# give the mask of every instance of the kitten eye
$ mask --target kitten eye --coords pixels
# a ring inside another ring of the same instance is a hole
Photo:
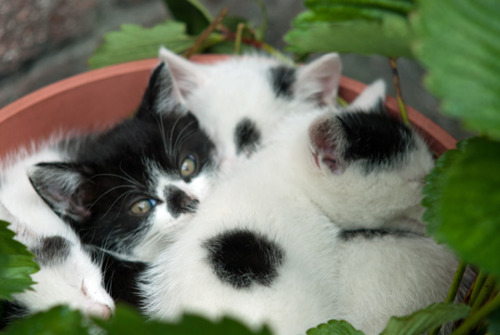
[[[196,158],[192,155],[188,155],[182,162],[180,166],[180,173],[182,177],[190,177],[194,175],[197,171],[197,165]]]
[[[143,215],[148,213],[152,208],[154,208],[157,203],[157,201],[153,199],[145,199],[137,202],[133,204],[130,210],[133,214],[139,215]]]

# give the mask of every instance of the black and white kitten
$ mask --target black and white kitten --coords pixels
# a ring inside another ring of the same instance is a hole
[[[323,109],[286,118],[278,128],[272,143],[251,157],[239,170],[216,186],[210,197],[200,204],[196,215],[190,223],[172,235],[172,241],[143,276],[142,290],[146,300],[145,311],[150,317],[170,320],[178,318],[183,312],[200,313],[214,319],[229,314],[257,327],[267,322],[276,334],[297,334],[330,319],[345,319],[367,334],[378,334],[392,315],[404,315],[443,299],[446,295],[458,262],[451,252],[422,234],[420,198],[424,177],[432,167],[432,157],[426,145],[416,132],[381,111],[380,99],[383,94],[383,85],[375,83],[346,111]]]
[[[36,191],[50,207],[77,232],[83,243],[99,247],[122,258],[134,261],[150,261],[161,250],[170,230],[190,219],[201,199],[205,197],[215,175],[214,145],[200,128],[198,121],[180,102],[174,88],[170,72],[166,64],[162,63],[154,71],[138,111],[133,118],[125,120],[107,132],[89,137],[63,162],[40,162],[28,170],[29,179]]]
[[[335,105],[341,72],[341,62],[337,53],[330,53],[300,67],[296,67],[269,56],[255,54],[229,58],[212,64],[200,64],[189,61],[162,47],[159,53],[160,60],[168,63],[173,75],[176,88],[186,105],[198,118],[202,126],[214,142],[219,156],[222,162],[222,172],[232,169],[260,148],[264,147],[272,138],[276,127],[285,117],[296,114],[302,114],[320,105],[324,106]]]
[[[35,283],[31,289],[13,295],[13,301],[4,301],[0,302],[2,306],[0,325],[0,329],[13,319],[48,309],[57,305],[66,304],[81,311],[85,314],[105,318],[109,318],[115,306],[113,300],[104,288],[100,264],[93,262],[87,249],[80,242],[77,236],[72,231],[67,230],[64,223],[56,220],[52,221],[51,234],[47,230],[43,234],[37,231],[37,221],[26,223],[13,216],[7,208],[0,203],[0,217],[10,223],[9,228],[16,233],[15,239],[24,244],[35,256],[35,261],[40,265],[40,270],[31,276]]]

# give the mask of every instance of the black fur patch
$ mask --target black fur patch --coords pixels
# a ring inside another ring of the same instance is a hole
[[[36,258],[34,259],[41,265],[54,265],[63,263],[68,257],[71,251],[71,242],[64,238],[60,236],[53,236],[49,237],[42,238],[40,245],[33,249],[32,251]]]
[[[276,96],[286,98],[292,98],[293,94],[292,87],[296,79],[296,72],[295,68],[283,65],[279,65],[270,69],[271,83]]]
[[[29,312],[28,308],[16,302],[8,301],[3,299],[0,303],[0,331],[2,331],[11,323],[21,318],[26,316]]]
[[[340,114],[337,118],[340,122],[342,126],[346,145],[343,149],[343,156],[346,161],[351,161],[364,160],[367,173],[378,166],[384,166],[386,167],[398,162],[403,158],[405,153],[413,148],[415,144],[411,130],[398,120],[386,114],[373,112],[369,113],[353,112]]]
[[[255,151],[260,143],[261,135],[260,131],[259,131],[255,122],[247,118],[243,118],[237,125],[235,129],[234,136],[234,140],[236,147],[236,151],[238,155],[242,153],[249,155]]]
[[[140,262],[126,261],[100,251],[92,250],[91,254],[94,260],[101,264],[101,267],[103,271],[105,288],[111,296],[115,302],[124,302],[136,307],[140,307],[142,300],[138,287],[138,279],[140,275],[146,268],[146,263]]]
[[[359,238],[370,239],[384,237],[389,235],[399,237],[407,237],[411,235],[411,233],[406,232],[398,230],[380,229],[357,229],[353,230],[343,230],[338,234],[339,238],[345,241],[349,241],[359,237]]]
[[[210,239],[203,244],[209,251],[208,259],[216,274],[222,281],[227,283],[238,289],[243,288],[248,288],[254,283],[266,286],[271,286],[272,282],[278,275],[278,268],[284,261],[285,254],[281,247],[264,236],[247,230],[234,230],[224,232]]]
[[[171,215],[176,218],[185,213],[191,213],[195,212],[199,201],[188,196],[185,192],[178,188],[171,185],[166,187],[165,192],[165,196],[168,210]]]

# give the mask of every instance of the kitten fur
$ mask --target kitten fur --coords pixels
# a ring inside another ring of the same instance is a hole
[[[90,255],[80,243],[76,235],[66,228],[65,224],[57,219],[51,221],[51,228],[45,227],[44,232],[40,233],[35,224],[28,225],[12,215],[5,206],[0,203],[0,217],[10,223],[9,228],[16,233],[15,239],[27,246],[30,251],[35,255],[35,261],[40,265],[40,270],[31,276],[35,283],[30,290],[15,294],[13,302],[7,304],[12,304],[21,315],[14,313],[8,316],[13,318],[49,309],[57,305],[66,304],[73,308],[81,311],[85,314],[105,318],[109,318],[115,306],[113,301],[104,288],[102,274],[99,266],[91,260]],[[3,313],[2,318],[7,317]],[[5,318],[2,323],[6,322]]]
[[[286,116],[311,110],[318,105],[335,105],[341,70],[340,57],[334,53],[327,54],[308,64],[298,67],[286,64],[274,58],[257,54],[231,58],[214,64],[198,64],[187,60],[162,47],[159,53],[160,60],[168,63],[173,75],[175,88],[184,103],[199,119],[202,126],[214,142],[219,156],[223,163],[220,169],[224,172],[238,166],[239,161],[248,157],[260,148],[266,145],[274,132],[277,124]]]
[[[216,176],[213,144],[199,127],[198,120],[179,102],[173,89],[171,74],[166,64],[161,63],[153,72],[139,109],[133,118],[125,120],[105,133],[91,136],[64,162],[47,159],[41,160],[28,171],[29,178],[38,195],[64,220],[77,232],[84,244],[93,245],[124,259],[134,261],[149,261],[161,250],[169,230],[185,223],[192,215]]]
[[[175,320],[184,312],[199,313],[214,319],[229,314],[257,328],[266,322],[276,334],[305,333],[307,329],[331,319],[345,319],[367,334],[378,334],[392,315],[405,315],[445,298],[458,262],[451,252],[422,234],[420,201],[423,178],[432,167],[432,157],[422,139],[414,131],[380,111],[380,94],[384,85],[377,83],[370,87],[347,111],[334,111],[329,107],[287,117],[280,125],[272,144],[258,152],[240,169],[216,186],[212,194],[201,204],[193,220],[172,235],[172,241],[142,277],[142,290],[146,301],[144,311],[152,318]],[[355,143],[368,144],[368,151]]]

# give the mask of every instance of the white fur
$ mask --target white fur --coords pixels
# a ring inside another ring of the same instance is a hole
[[[444,298],[457,264],[455,257],[445,248],[436,244],[433,240],[420,235],[420,228],[411,229],[410,223],[418,225],[418,221],[398,222],[398,216],[419,207],[421,184],[420,179],[429,169],[430,154],[425,148],[417,150],[415,157],[409,157],[403,168],[389,175],[382,172],[363,175],[354,165],[348,167],[341,175],[329,174],[315,166],[309,141],[309,126],[333,115],[320,111],[287,118],[273,143],[251,158],[240,170],[216,187],[214,191],[201,205],[195,218],[172,237],[173,241],[144,276],[142,289],[146,299],[145,312],[153,318],[175,320],[184,312],[197,312],[214,319],[229,314],[257,327],[263,322],[268,323],[277,334],[292,334],[303,333],[309,328],[331,319],[345,319],[367,334],[378,334],[392,315],[404,315]],[[268,287],[254,283],[250,288],[237,289],[217,277],[207,258],[207,250],[202,244],[216,234],[237,228],[247,229],[262,234],[282,247],[285,252],[284,262],[278,269],[278,278]],[[336,236],[343,227],[351,228],[354,221],[362,227],[373,228],[383,226],[406,229],[408,237],[389,236],[370,239],[356,238],[348,242]]]
[[[255,55],[247,55],[240,57],[234,57],[224,61],[208,65],[194,64],[164,48],[160,48],[159,59],[169,64],[177,86],[183,97],[186,105],[198,118],[201,125],[212,138],[223,162],[221,169],[230,171],[242,160],[237,155],[234,139],[235,126],[244,118],[248,118],[255,122],[261,134],[261,145],[265,146],[274,132],[276,126],[285,116],[311,111],[317,104],[334,105],[340,79],[341,65],[339,56],[334,53],[326,55],[315,61],[298,68],[297,79],[292,87],[293,99],[277,98],[272,88],[269,72],[271,68],[283,64],[276,59],[270,57]]]
[[[87,314],[108,318],[115,304],[102,285],[103,279],[100,267],[92,261],[89,254],[83,250],[79,240],[75,233],[49,208],[37,194],[31,185],[26,173],[27,168],[41,161],[59,161],[67,157],[63,152],[47,146],[31,155],[27,149],[11,159],[1,168],[0,195],[0,218],[12,223],[11,229],[17,233],[16,239],[23,243],[29,248],[35,248],[39,244],[43,237],[60,236],[70,241],[72,245],[69,257],[61,264],[42,266],[39,272],[35,273],[32,278],[36,283],[31,290],[15,295],[15,300],[27,307],[30,312],[37,312],[61,304],[66,304]]]

